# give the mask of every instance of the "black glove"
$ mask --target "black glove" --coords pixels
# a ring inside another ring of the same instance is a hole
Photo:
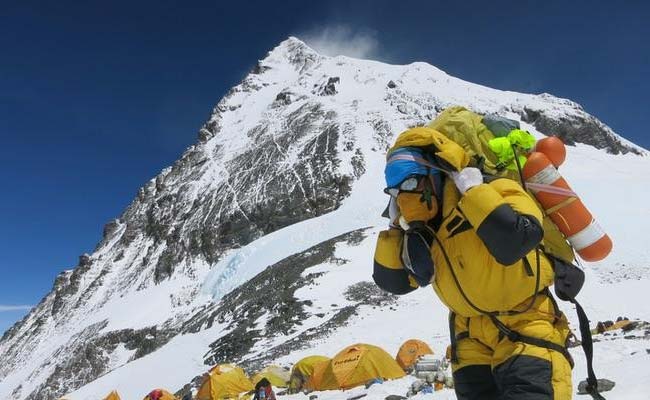
[[[434,273],[434,266],[431,257],[430,249],[433,241],[433,234],[423,221],[414,221],[409,224],[409,228],[405,233],[401,256],[404,266],[409,272],[421,287],[429,285]]]

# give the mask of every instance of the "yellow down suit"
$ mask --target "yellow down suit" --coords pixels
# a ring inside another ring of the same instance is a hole
[[[442,192],[437,196],[439,215],[436,222],[427,224],[426,228],[431,234],[430,256],[433,261],[434,273],[431,282],[434,290],[450,311],[449,321],[452,346],[452,363],[458,400],[561,400],[570,399],[572,391],[571,376],[572,361],[565,345],[570,333],[566,318],[558,308],[548,289],[553,284],[554,276],[552,261],[539,249],[544,237],[543,212],[517,181],[504,178],[490,179],[461,195],[451,179],[444,178]],[[374,279],[379,286],[394,293],[407,293],[417,286],[404,268],[400,250],[391,250],[403,246],[404,234],[397,228],[381,232],[375,256]],[[418,137],[433,136],[429,140],[437,143],[436,149],[440,164],[452,170],[461,170],[467,163],[460,147],[448,142],[442,134],[427,128],[414,128],[407,145],[418,146]]]

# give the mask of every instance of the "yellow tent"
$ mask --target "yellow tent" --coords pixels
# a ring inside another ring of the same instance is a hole
[[[117,391],[114,390],[110,392],[103,400],[122,400],[117,392]]]
[[[253,390],[254,386],[242,369],[233,364],[223,364],[215,366],[211,369],[208,375],[202,384],[196,396],[196,400],[214,400],[230,398],[237,398],[239,394]]]
[[[404,372],[393,358],[385,351],[379,347],[367,344],[355,344],[344,349],[328,362],[315,365],[316,370],[309,385],[316,390],[323,390],[346,389],[361,385],[378,378],[385,379],[395,379],[405,376]],[[324,369],[322,364],[326,364]]]
[[[142,399],[144,400],[178,400],[173,394],[163,389],[154,389],[147,395]]]
[[[319,390],[317,389],[321,384],[325,371],[330,364],[331,359],[327,358],[329,359],[314,364],[313,368],[313,372],[311,376],[308,380],[306,385],[307,389],[312,390]]]
[[[410,339],[403,343],[397,353],[396,360],[402,369],[407,370],[411,369],[421,356],[427,354],[434,354],[430,347],[423,341],[415,339]]]
[[[255,374],[251,380],[254,385],[258,383],[262,378],[266,378],[273,386],[278,387],[288,387],[290,376],[290,371],[276,365],[270,365]]]
[[[300,360],[293,366],[289,382],[289,388],[292,393],[298,392],[307,386],[308,381],[313,374],[315,365],[322,362],[326,362],[330,360],[328,357],[317,355],[306,357]]]

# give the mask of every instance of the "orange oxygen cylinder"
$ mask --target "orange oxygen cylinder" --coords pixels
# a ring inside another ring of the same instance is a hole
[[[591,214],[570,187],[545,154],[535,151],[530,154],[522,172],[525,181],[528,187],[534,194],[536,198],[544,208],[546,213],[558,227],[573,247],[585,261],[598,261],[604,259],[611,251],[613,245],[609,237],[596,222]]]
[[[566,150],[565,146],[563,142],[560,138],[554,136],[550,136],[539,140],[536,143],[533,151],[541,152],[547,156],[553,165],[557,168],[565,161],[566,155]]]

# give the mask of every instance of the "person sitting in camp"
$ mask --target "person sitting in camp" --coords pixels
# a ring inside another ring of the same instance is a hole
[[[271,384],[267,378],[263,378],[255,384],[255,394],[253,400],[276,400],[275,394],[273,390]]]
[[[450,309],[451,358],[457,398],[461,400],[558,400],[572,398],[571,370],[573,363],[565,345],[570,331],[566,317],[559,309],[548,288],[554,281],[554,260],[539,245],[545,237],[544,212],[516,180],[484,175],[481,169],[485,158],[476,157],[470,167],[470,155],[459,145],[440,132],[446,128],[455,129],[465,122],[466,132],[478,128],[482,118],[461,107],[446,110],[430,126],[412,128],[400,134],[387,156],[386,174],[387,192],[392,197],[386,214],[390,217],[390,229],[379,233],[373,277],[379,287],[396,294],[405,294],[419,287],[431,285],[444,304]],[[520,162],[515,153],[512,163]],[[518,131],[526,140],[526,132]]]
[[[176,400],[177,398],[171,393],[165,390],[161,389],[154,389],[142,400]]]

